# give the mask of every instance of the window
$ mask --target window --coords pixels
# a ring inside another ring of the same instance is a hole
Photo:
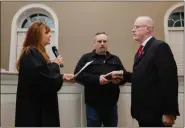
[[[168,23],[168,27],[184,27],[184,12],[176,12],[174,13],[169,16]]]
[[[184,37],[183,39],[184,33],[184,4],[183,2],[179,2],[168,9],[165,15],[164,20],[165,40],[169,45],[171,49],[174,56],[174,58],[176,62],[178,70],[178,74],[179,78],[182,78],[184,75]]]
[[[55,46],[58,47],[58,19],[54,11],[49,7],[43,4],[35,3],[31,4],[29,4],[20,8],[14,16],[12,21],[11,32],[11,39],[10,50],[9,67],[9,71],[16,71],[16,62],[20,55],[20,52],[22,48],[22,44],[25,38],[26,32],[28,28],[32,23],[33,22],[38,20],[42,21],[48,25],[51,29],[51,44],[46,46],[46,50],[50,57],[53,58],[54,56],[53,52],[52,51],[51,46]]]
[[[34,13],[32,14],[31,14],[27,16],[21,20],[20,19],[20,23],[22,21],[19,26],[17,30],[17,43],[16,58],[16,62],[19,59],[22,47],[26,34],[27,29],[28,29],[33,22],[37,21],[41,21],[47,24],[51,29],[51,40],[50,44],[46,46],[46,51],[51,59],[52,58],[54,57],[51,47],[51,44],[52,46],[54,42],[54,38],[55,30],[54,23],[53,19],[48,16],[45,14],[38,13]]]
[[[28,17],[24,20],[22,26],[21,24],[21,28],[28,28],[31,24],[32,22],[37,21],[41,21],[48,25],[50,28],[54,28],[54,23],[53,19],[52,19],[46,15],[45,14],[41,14],[37,13],[39,14],[33,14]]]

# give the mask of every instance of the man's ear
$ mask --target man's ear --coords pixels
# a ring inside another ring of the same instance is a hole
[[[147,34],[148,33],[150,32],[150,28],[148,27],[146,27]]]
[[[150,27],[147,27],[148,32],[152,32],[152,29],[154,28]]]
[[[95,40],[93,43],[93,46],[95,46]]]

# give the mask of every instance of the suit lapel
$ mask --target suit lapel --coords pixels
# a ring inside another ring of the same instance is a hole
[[[134,61],[134,66],[136,66],[142,59],[146,54],[151,44],[155,39],[153,36],[146,44],[141,55],[138,57],[138,53],[136,53]]]

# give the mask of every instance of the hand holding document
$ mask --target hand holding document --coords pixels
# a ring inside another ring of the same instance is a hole
[[[63,80],[67,81],[71,81],[73,79],[74,75],[75,74],[63,74]]]
[[[74,79],[83,71],[93,62],[93,60],[88,62],[81,68],[81,70],[76,73],[73,78]]]
[[[123,70],[118,70],[120,71],[113,71],[105,75],[105,78],[109,80],[118,79],[123,80]]]
[[[100,83],[100,85],[104,85],[110,83],[112,81],[107,79],[106,80],[106,75],[100,75],[99,81]]]

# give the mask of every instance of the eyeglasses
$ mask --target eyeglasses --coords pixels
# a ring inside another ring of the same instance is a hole
[[[133,28],[136,29],[143,27],[151,27],[154,28],[152,26],[146,25],[134,25]]]
[[[134,25],[133,28],[136,29],[143,27],[147,27],[147,25]]]
[[[99,40],[96,42],[101,43],[101,42],[105,43],[108,41],[106,40]]]

